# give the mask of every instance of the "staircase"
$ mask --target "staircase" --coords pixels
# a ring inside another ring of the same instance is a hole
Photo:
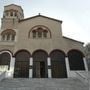
[[[88,74],[89,86],[89,90],[90,90],[90,72],[89,70]]]
[[[5,70],[4,72],[0,72],[0,81],[5,78],[6,72]]]
[[[0,83],[0,90],[89,90],[89,87],[87,83],[86,84],[82,82],[78,79],[74,78],[62,79],[56,79],[42,78],[38,79],[34,78],[31,79],[21,78],[14,79],[16,78],[12,79],[3,79]]]

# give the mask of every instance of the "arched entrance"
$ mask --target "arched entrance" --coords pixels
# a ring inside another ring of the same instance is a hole
[[[34,52],[33,55],[33,62],[34,60],[33,65],[33,77],[36,78],[47,78],[47,56],[48,56],[46,52],[42,50],[38,50]]]
[[[68,53],[69,63],[71,71],[72,70],[85,70],[83,59],[83,55],[84,56],[80,51],[76,50],[70,50]]]
[[[65,55],[62,51],[58,50],[55,50],[50,53],[51,61],[52,77],[53,78],[66,78],[67,76],[67,74],[65,62]]]
[[[29,52],[28,52],[24,50],[20,51],[15,54],[15,64],[14,77],[17,78],[28,78],[29,76],[29,60],[30,56]]]
[[[9,53],[4,51],[5,52],[1,52],[0,57],[0,65],[7,66],[8,66],[8,70],[10,66],[10,63],[11,57]]]

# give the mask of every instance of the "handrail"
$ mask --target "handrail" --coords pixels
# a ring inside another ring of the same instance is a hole
[[[83,75],[78,72],[75,72],[78,77],[79,75],[79,78],[81,81],[86,83],[87,82],[88,83],[89,82],[88,79],[89,78],[87,78]]]
[[[8,70],[8,65],[0,65],[0,72],[3,72]]]
[[[84,76],[84,75],[79,74],[81,73],[76,72],[76,74],[77,74],[84,79],[88,79],[85,77]]]
[[[0,81],[4,79],[5,77],[6,71],[5,71],[1,73],[0,77]]]

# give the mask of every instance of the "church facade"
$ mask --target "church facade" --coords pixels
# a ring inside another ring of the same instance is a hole
[[[61,20],[57,20],[53,18],[48,17],[41,15],[40,14],[29,18],[24,18],[24,15],[23,10],[20,6],[12,4],[4,7],[3,18],[2,16],[0,35],[0,74],[5,71],[6,71],[6,76],[4,77],[17,78],[62,78],[77,77],[78,72],[80,74],[84,73],[84,74],[88,71],[86,62],[85,58],[84,53],[83,43],[69,38],[62,35],[62,22]]]

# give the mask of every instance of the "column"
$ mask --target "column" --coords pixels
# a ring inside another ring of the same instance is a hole
[[[88,73],[88,68],[87,64],[86,59],[87,58],[83,57],[84,67],[85,65],[85,69]]]
[[[14,40],[16,43],[18,39],[18,30],[17,29],[13,29],[16,31],[17,35],[15,35]]]
[[[10,34],[10,40],[8,41],[12,41],[12,34]]]
[[[13,12],[13,17],[15,17],[15,12]]]
[[[12,57],[11,56],[10,67],[9,71],[8,76],[13,78],[14,72],[15,60],[15,59],[16,58]]]
[[[87,82],[89,77],[88,74],[89,76],[88,72],[88,68],[87,64],[86,59],[84,56],[83,59],[85,70],[86,71],[84,75]],[[83,74],[83,73],[82,72],[82,74]]]
[[[11,13],[9,10],[8,15],[10,18],[10,13]]]
[[[5,33],[5,40],[3,41],[7,41],[7,35]]]
[[[32,78],[33,76],[33,59],[34,58],[30,57],[30,61],[29,66],[30,66],[29,71],[29,78]]]
[[[2,36],[0,34],[0,41],[2,41]]]
[[[67,72],[67,77],[70,77],[70,69],[68,57],[65,57],[66,68]]]
[[[52,78],[51,69],[51,58],[49,56],[47,59],[48,71],[48,78]]]

